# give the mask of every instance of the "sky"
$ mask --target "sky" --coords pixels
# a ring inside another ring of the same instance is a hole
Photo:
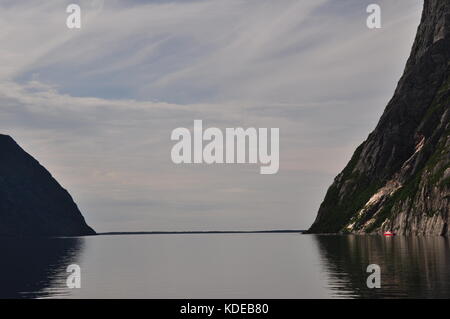
[[[423,0],[270,0],[86,1],[24,1],[0,0],[0,133],[10,135],[45,167],[73,197],[89,224],[98,231],[241,230],[278,229],[305,229],[310,226],[332,180],[345,166],[355,149],[373,129],[394,91],[408,57],[420,18]],[[280,128],[280,170],[274,175],[259,175],[259,164],[206,165],[198,164],[175,165],[171,159],[171,131],[179,127],[192,128],[195,119],[202,119],[205,127]],[[382,29],[368,29],[366,6],[375,2],[381,6]],[[81,29],[68,29],[66,8],[71,2],[81,6]]]

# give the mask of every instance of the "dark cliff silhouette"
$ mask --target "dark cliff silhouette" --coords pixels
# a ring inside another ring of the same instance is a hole
[[[82,215],[68,192],[60,186],[47,170],[21,148],[10,136],[0,135],[0,235],[15,236],[69,236],[92,235],[96,232],[87,225]]]
[[[379,233],[389,230],[402,234],[448,235],[448,217],[450,209],[450,43],[450,1],[434,0],[425,0],[423,13],[411,54],[393,97],[386,108],[377,126],[364,143],[359,146],[345,169],[336,177],[320,207],[317,217],[309,232],[314,233],[334,233],[339,232],[362,233]]]

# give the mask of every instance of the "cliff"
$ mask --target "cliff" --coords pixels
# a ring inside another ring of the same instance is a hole
[[[0,235],[15,236],[74,236],[95,234],[94,230],[88,226],[73,200],[67,191],[63,189],[47,170],[21,148],[10,136],[0,135]]]
[[[403,75],[376,128],[358,148],[344,170],[336,177],[320,207],[316,220],[309,230],[310,233],[334,233],[339,232],[362,233],[379,233],[389,230],[405,235],[448,235],[448,218],[450,207],[450,122],[449,97],[450,79],[449,75],[450,55],[450,0],[425,0],[423,13],[414,44]]]

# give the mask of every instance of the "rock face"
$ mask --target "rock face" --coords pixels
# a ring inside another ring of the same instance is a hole
[[[91,235],[96,234],[94,230],[88,226],[73,200],[67,191],[63,189],[47,170],[15,143],[11,137],[0,134],[0,235],[15,236],[70,236]]]
[[[425,0],[423,14],[412,51],[404,72],[393,97],[387,106],[376,128],[358,148],[344,170],[336,177],[320,207],[317,217],[309,232],[314,233],[334,233],[339,232],[362,233],[380,233],[388,230],[405,235],[448,235],[448,217],[450,209],[450,64],[450,1],[434,0]]]

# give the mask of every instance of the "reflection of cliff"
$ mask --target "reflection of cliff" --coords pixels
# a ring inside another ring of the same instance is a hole
[[[399,297],[412,298],[431,298],[450,294],[450,244],[448,238],[434,237],[404,237],[386,238],[378,236],[316,236],[323,264],[330,276],[330,284],[336,295],[344,297],[349,296],[357,298]],[[378,264],[381,268],[381,289],[368,289],[366,285],[367,274],[366,269],[369,264]]]
[[[66,289],[65,280],[67,276],[66,267],[70,264],[77,263],[77,259],[83,247],[83,239],[76,238],[32,239],[0,238],[0,298],[29,298],[44,297],[49,295],[51,290],[51,295],[61,293]]]

